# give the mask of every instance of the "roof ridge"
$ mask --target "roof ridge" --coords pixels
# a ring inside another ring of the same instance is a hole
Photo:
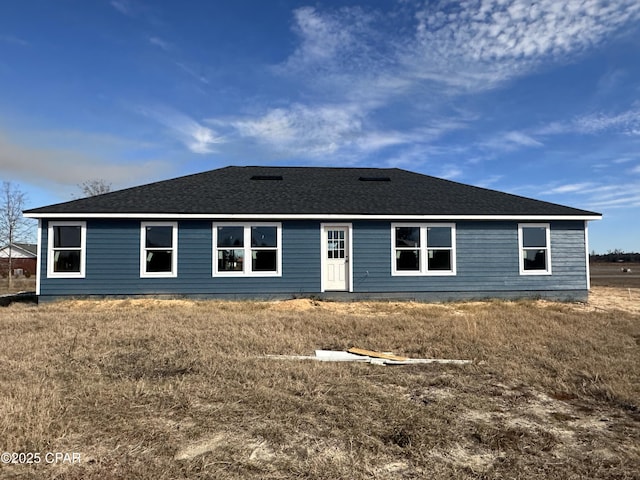
[[[321,169],[328,170],[392,170],[409,171],[407,170],[400,169],[393,167],[345,167],[323,166],[301,166],[289,165],[285,166],[259,165],[243,165],[239,166],[231,165],[223,168],[254,168],[277,169],[300,169],[317,170]],[[214,169],[209,171],[222,170],[220,169]],[[207,173],[206,171],[201,173]]]

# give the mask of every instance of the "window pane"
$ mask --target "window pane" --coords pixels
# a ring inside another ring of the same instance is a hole
[[[240,226],[228,226],[226,227],[218,227],[217,232],[217,247],[240,247],[244,246],[244,227]]]
[[[441,270],[448,271],[452,270],[451,261],[451,250],[428,250],[428,270]]]
[[[452,243],[451,234],[451,227],[428,227],[427,232],[427,247],[451,247]]]
[[[234,250],[218,250],[218,271],[243,271],[244,257],[244,249],[238,249]]]
[[[546,250],[525,249],[523,252],[524,262],[524,270],[546,270]]]
[[[396,251],[396,270],[411,271],[419,271],[420,267],[419,266],[419,250],[403,250],[399,251]]]
[[[396,227],[396,247],[420,247],[420,231],[419,227]]]
[[[252,251],[252,271],[276,271],[276,260],[277,256],[275,250],[261,250],[257,251]]]
[[[81,247],[81,226],[53,226],[54,238],[54,248],[68,248],[72,247],[79,248]]]
[[[546,247],[546,227],[523,227],[522,230],[523,243],[523,247]]]
[[[329,239],[327,243],[327,257],[330,259],[334,258],[334,253],[337,249],[338,241]]]
[[[67,251],[64,250],[60,251],[54,251],[54,272],[73,272],[80,273],[80,264],[81,252],[78,250]]]
[[[172,234],[173,226],[146,226],[146,237],[145,244],[147,248],[172,248]]]
[[[251,237],[252,247],[277,247],[277,227],[251,227]]]
[[[327,243],[327,258],[332,259],[345,258],[345,240],[339,240],[339,235],[337,230],[333,236],[334,240],[329,239]]]
[[[147,251],[146,262],[146,273],[171,272],[172,270],[172,250],[162,251],[154,250],[152,251]]]

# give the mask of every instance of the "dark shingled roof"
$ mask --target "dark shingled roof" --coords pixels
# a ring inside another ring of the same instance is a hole
[[[34,255],[37,255],[37,244],[23,243],[14,243],[14,245],[25,250],[25,251]]]
[[[248,167],[228,167],[131,188],[91,197],[29,210],[24,213],[37,217],[41,214],[181,214],[310,214],[487,216],[597,216],[601,214],[459,183],[399,169],[294,167]]]

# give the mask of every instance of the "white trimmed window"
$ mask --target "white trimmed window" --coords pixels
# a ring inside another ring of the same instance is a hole
[[[550,235],[550,226],[548,223],[542,224],[526,224],[518,224],[519,252],[520,274],[525,275],[547,275],[551,274]]]
[[[456,275],[455,230],[455,224],[449,223],[427,224],[408,224],[393,223],[391,235],[392,239],[392,275],[396,276],[411,275]]]
[[[281,223],[213,223],[213,274],[217,276],[281,276],[281,260],[282,256],[281,237]]]
[[[141,222],[141,229],[140,277],[150,278],[177,277],[177,254],[178,232],[177,222]]]
[[[48,223],[48,254],[47,277],[52,278],[85,278],[86,251],[86,222],[52,222]]]

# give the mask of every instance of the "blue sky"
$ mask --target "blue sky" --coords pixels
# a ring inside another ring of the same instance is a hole
[[[637,0],[539,0],[425,1],[248,1],[21,0],[0,6],[0,178],[14,182],[29,195],[28,208],[68,200],[79,194],[78,183],[99,177],[120,188],[231,165],[284,165],[396,167],[603,213],[605,219],[590,223],[590,248],[602,253],[614,248],[640,252],[640,4]]]

